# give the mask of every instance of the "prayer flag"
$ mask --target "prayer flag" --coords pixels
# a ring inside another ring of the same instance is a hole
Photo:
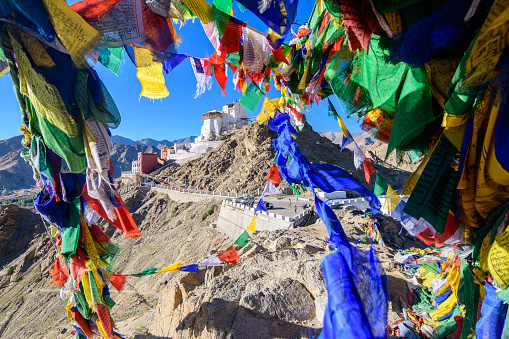
[[[217,256],[213,256],[199,263],[198,265],[207,266],[224,266],[224,263],[220,261],[218,257]]]
[[[374,187],[374,194],[377,196],[381,195],[387,190],[388,186],[388,184],[386,180],[378,173],[376,173],[376,177]]]
[[[247,245],[249,241],[250,237],[247,231],[244,231],[237,239],[234,243],[234,245],[239,245],[237,246],[243,247]]]
[[[279,35],[284,36],[290,31],[291,24],[295,22],[295,17],[297,12],[298,0],[263,1],[239,0],[238,2],[255,14],[260,19]]]
[[[180,271],[190,272],[199,273],[198,264],[193,264],[189,265],[180,267]]]
[[[272,163],[268,174],[266,178],[268,179],[266,180],[272,184],[277,184],[281,183],[281,178],[279,174],[279,171],[276,164]]]
[[[205,92],[205,89],[210,90],[212,86],[212,79],[209,74],[206,73],[205,69],[204,60],[199,58],[191,57],[189,59],[195,75],[197,82],[197,88],[196,92],[194,96],[195,99]]]
[[[147,48],[141,46],[139,47],[134,47],[135,58],[137,70],[137,76],[142,86],[142,90],[139,96],[144,96],[151,99],[158,99],[166,97],[170,94],[169,93],[165,85],[165,80],[162,71],[164,66],[159,62],[154,62],[151,51]]]
[[[353,142],[354,142],[352,135],[349,132],[348,136],[343,135],[342,140],[342,146],[341,151],[348,145]]]
[[[188,58],[188,54],[184,54],[172,53],[167,59],[163,61],[163,68],[166,73],[169,73],[183,61],[187,58]]]
[[[267,119],[275,117],[275,113],[278,108],[278,103],[280,100],[280,98],[270,99],[267,98],[269,97],[265,97],[264,100],[262,107],[259,114],[257,115],[256,119],[259,124],[261,124],[267,120]]]
[[[251,82],[244,93],[239,102],[242,105],[247,109],[252,112],[255,110],[262,95],[263,94],[259,87],[253,82]]]
[[[262,196],[259,200],[255,209],[255,213],[257,213],[259,211],[267,211],[267,209],[264,203],[263,198]]]
[[[137,277],[142,277],[154,274],[155,273],[160,269],[153,266],[149,268],[144,270],[141,272],[136,274],[132,274],[132,276]]]
[[[240,41],[242,29],[242,26],[235,22],[230,19],[227,25],[223,35],[221,39],[221,45],[223,50],[228,54],[235,53],[239,52]]]
[[[160,273],[172,271],[177,271],[181,268],[182,264],[179,262],[177,262],[171,265],[161,269],[155,272],[156,273]]]
[[[224,262],[233,264],[237,264],[239,257],[239,256],[233,245],[229,247],[224,251],[218,254],[217,255],[217,256],[220,260]]]
[[[397,205],[394,210],[400,218],[403,226],[412,236],[416,236],[426,244],[430,246],[434,244],[434,237],[436,232],[432,225],[422,218],[418,220],[407,214],[403,210],[406,204],[404,200],[401,200]]]
[[[123,275],[112,273],[110,277],[110,282],[115,288],[119,293],[121,293],[125,284],[126,280],[129,275]]]
[[[376,170],[368,158],[364,159],[363,164],[365,175],[366,182],[369,184],[370,182],[370,177],[374,172],[375,174]]]
[[[250,231],[254,233],[256,233],[255,229],[257,216],[255,214],[252,219],[248,225],[246,229],[246,230]]]
[[[269,181],[267,179],[266,184],[264,190],[261,196],[263,197],[266,196],[272,195],[281,194],[281,191],[273,184]]]
[[[388,214],[391,214],[394,210],[401,200],[401,199],[398,194],[394,191],[390,185],[388,185],[387,192],[384,205],[388,212]]]
[[[331,102],[330,99],[328,99],[329,109],[328,115],[331,116],[335,117],[338,121],[338,122],[343,134],[343,136],[348,136],[349,134],[349,132],[342,120],[339,116],[335,108]]]
[[[356,168],[356,169],[360,169],[361,166],[366,158],[365,154],[363,152],[355,142],[354,149],[354,164]]]

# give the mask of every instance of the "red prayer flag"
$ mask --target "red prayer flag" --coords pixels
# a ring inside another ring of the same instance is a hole
[[[117,3],[124,0],[81,0],[69,6],[76,12],[84,19],[91,19],[103,13]]]
[[[266,178],[269,182],[273,184],[277,184],[281,183],[281,179],[277,166],[273,163],[272,163],[268,174]]]
[[[93,337],[93,333],[90,328],[87,321],[77,309],[78,308],[73,307],[71,310],[72,317],[86,336],[88,337],[86,338],[91,338]]]
[[[370,183],[370,177],[374,172],[375,174],[376,170],[368,158],[364,159],[363,164],[365,174],[365,178],[368,184]]]
[[[97,311],[96,311],[98,318],[100,321],[103,327],[107,339],[114,339],[118,338],[118,337],[112,334],[112,329],[117,327],[116,326],[113,320],[111,319],[108,307],[107,307],[103,305],[97,305]]]
[[[239,52],[240,39],[241,37],[242,26],[238,24],[231,20],[230,19],[225,29],[224,34],[221,40],[221,44],[224,51],[228,54]]]
[[[112,273],[110,277],[110,282],[115,288],[119,293],[121,293],[124,286],[127,278],[130,275],[124,275],[116,274]]]
[[[92,224],[90,228],[91,234],[94,239],[97,243],[106,243],[110,242],[110,238],[105,234],[103,230],[96,225],[94,224]]]
[[[275,62],[282,62],[288,65],[289,63],[284,53],[284,51],[282,47],[279,47],[281,48],[274,50],[273,48],[272,53],[273,57]]]
[[[222,261],[228,263],[237,264],[239,257],[239,256],[233,245],[229,247],[224,251],[216,255]]]
[[[354,0],[339,0],[340,9],[343,15],[343,22],[345,30],[350,46],[350,50],[354,51],[361,47],[367,54],[369,45],[372,34],[376,32],[380,27],[380,25],[369,2],[364,0],[360,1]]]
[[[51,271],[52,277],[52,284],[61,287],[63,287],[65,283],[69,277],[69,273],[67,271],[62,265],[62,257],[59,255],[56,260]]]
[[[85,184],[82,194],[86,201],[94,211],[96,211],[98,214],[116,227],[123,232],[125,237],[129,237],[134,238],[141,236],[141,234],[137,226],[119,195],[116,198],[117,203],[123,207],[121,208],[117,207],[113,207],[115,213],[117,217],[115,221],[111,221],[108,217],[102,206],[98,200],[91,198],[88,194],[87,190],[87,186]]]

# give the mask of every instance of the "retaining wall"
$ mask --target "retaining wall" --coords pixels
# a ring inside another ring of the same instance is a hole
[[[217,223],[217,227],[220,229],[233,240],[236,240],[245,230],[249,223],[252,219],[254,214],[254,208],[243,208],[234,204],[223,201]],[[287,229],[293,226],[293,218],[286,217],[269,212],[258,213],[256,221],[256,231],[272,231],[280,229]]]

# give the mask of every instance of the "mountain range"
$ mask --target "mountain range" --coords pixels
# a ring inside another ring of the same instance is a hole
[[[111,139],[114,144],[119,144],[132,146],[135,145],[151,146],[155,147],[159,149],[166,145],[171,146],[177,143],[194,143],[197,137],[198,136],[192,136],[171,141],[166,139],[161,140],[157,140],[149,138],[145,138],[140,140],[133,140],[122,136],[116,135],[112,135]]]

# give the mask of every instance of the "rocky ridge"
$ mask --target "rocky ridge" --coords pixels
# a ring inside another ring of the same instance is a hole
[[[243,194],[256,195],[265,185],[265,178],[275,154],[275,150],[272,146],[272,138],[277,137],[275,133],[269,129],[267,124],[260,125],[256,123],[252,123],[231,134],[223,135],[218,138],[224,140],[223,144],[200,157],[181,166],[171,166],[158,173],[157,177],[173,184],[186,185],[202,190],[214,191],[235,192]],[[329,139],[312,130],[312,126],[306,125],[306,130],[301,132],[296,140],[300,150],[312,162],[324,162],[336,165],[347,171],[369,187],[373,187],[374,179],[369,185],[366,181],[364,173],[362,169],[357,170],[354,165],[354,155],[348,148],[342,151],[340,145],[334,143]],[[372,160],[375,167],[393,187],[403,186],[405,181],[416,166],[411,163],[409,159],[405,162],[398,164],[384,161],[377,147],[384,147],[385,143],[364,144],[366,156]],[[280,188],[286,188],[288,184],[284,183]]]

